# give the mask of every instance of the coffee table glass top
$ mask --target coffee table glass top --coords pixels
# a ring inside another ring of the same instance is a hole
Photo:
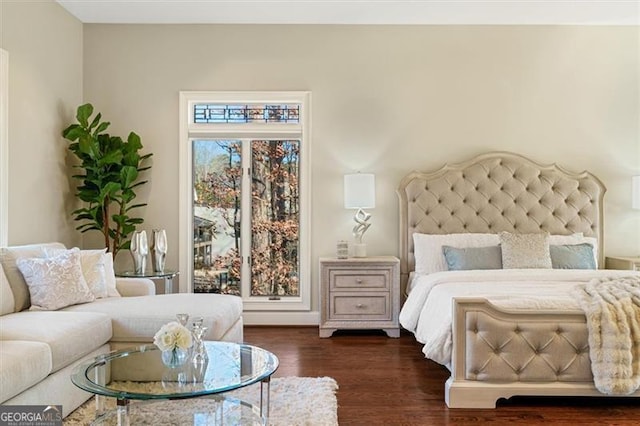
[[[89,362],[78,365],[72,375],[72,382],[82,389],[100,395],[129,400],[188,398],[220,393],[243,387],[269,378],[278,369],[279,361],[275,355],[261,348],[249,345],[224,342],[209,342],[204,342],[209,360],[203,364],[195,364],[189,360],[184,365],[174,368],[167,367],[162,363],[160,350],[153,344],[140,346],[114,352],[100,356]],[[109,368],[113,377],[112,381],[107,380]]]

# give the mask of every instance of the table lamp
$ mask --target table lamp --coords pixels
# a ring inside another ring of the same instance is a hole
[[[366,257],[366,245],[362,241],[363,235],[370,226],[369,220],[372,216],[363,209],[375,207],[375,176],[372,174],[356,173],[358,174],[348,174],[344,175],[344,206],[348,209],[358,209],[353,219],[356,223],[353,229],[353,233],[356,239],[356,243],[353,250],[353,257]]]

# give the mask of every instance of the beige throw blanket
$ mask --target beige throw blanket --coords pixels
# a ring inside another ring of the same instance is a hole
[[[608,395],[629,395],[640,388],[640,276],[629,276],[612,279],[593,279],[588,284],[576,286],[575,293],[586,316],[588,328],[591,365],[595,386],[601,392]]]

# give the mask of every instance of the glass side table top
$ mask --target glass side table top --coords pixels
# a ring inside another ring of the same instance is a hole
[[[143,273],[137,273],[134,271],[123,271],[117,272],[114,274],[118,277],[143,278],[157,279],[166,278],[173,278],[179,274],[179,272],[174,270],[165,269],[164,271],[160,272],[151,271],[147,271]]]
[[[162,363],[160,350],[154,345],[144,345],[103,355],[76,367],[71,378],[74,384],[84,390],[100,395],[116,398],[120,400],[141,400],[187,398],[217,394],[246,386],[261,381],[268,380],[278,367],[279,361],[275,355],[261,348],[244,344],[204,341],[209,360],[202,364],[195,364],[189,361],[177,368],[169,368]],[[109,382],[105,380],[109,367],[115,380]]]

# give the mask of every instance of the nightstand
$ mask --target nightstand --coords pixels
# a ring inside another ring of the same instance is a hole
[[[321,317],[318,335],[322,338],[330,337],[337,329],[383,329],[389,337],[399,338],[400,332],[399,321],[400,297],[399,258],[389,256],[373,257],[340,259],[334,258],[320,258]]]
[[[640,271],[640,256],[636,257],[605,257],[605,269],[629,270]]]

